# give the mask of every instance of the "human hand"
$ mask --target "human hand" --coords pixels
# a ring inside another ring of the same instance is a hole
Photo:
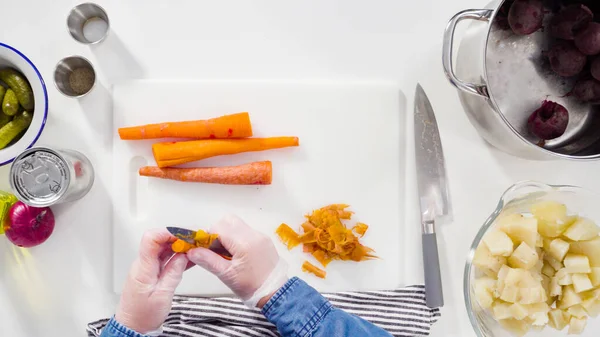
[[[119,323],[139,333],[144,334],[160,329],[171,308],[173,296],[176,288],[179,284],[188,263],[188,259],[185,254],[179,254],[173,255],[170,245],[176,238],[163,229],[147,231],[141,241],[139,255],[132,266],[123,290],[115,318]]]
[[[271,296],[282,286],[287,282],[287,264],[279,256],[270,238],[248,226],[244,221],[235,216],[228,216],[217,222],[209,232],[218,234],[222,245],[232,254],[232,260],[228,261],[210,250],[203,248],[198,248],[188,251],[187,255],[189,260],[214,274],[250,307],[262,307]]]

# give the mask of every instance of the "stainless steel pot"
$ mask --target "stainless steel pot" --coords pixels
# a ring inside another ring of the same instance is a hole
[[[471,9],[460,12],[451,19],[445,31],[443,50],[443,64],[446,75],[451,83],[458,88],[460,100],[470,120],[484,139],[496,147],[508,153],[530,159],[544,159],[561,158],[579,160],[591,160],[600,158],[600,112],[598,107],[582,103],[567,95],[574,85],[574,79],[564,79],[553,73],[542,55],[542,50],[547,50],[552,42],[546,33],[540,31],[528,36],[518,36],[509,31],[502,29],[494,22],[504,1],[495,1],[485,9]],[[568,109],[570,118],[567,130],[563,136],[545,143],[542,148],[538,141],[527,129],[527,120],[531,113],[537,109],[545,98],[560,103]],[[454,36],[458,23],[465,20],[474,21],[467,31],[460,44],[455,66],[453,62]],[[551,16],[547,15],[545,25]]]

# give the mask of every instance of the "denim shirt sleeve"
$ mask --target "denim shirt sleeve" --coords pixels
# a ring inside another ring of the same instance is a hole
[[[391,337],[391,334],[367,321],[338,309],[334,308],[331,303],[306,283],[295,276],[287,282],[263,307],[262,312],[270,322],[274,324],[283,337],[318,337],[341,336],[354,336]]]
[[[130,329],[119,323],[113,317],[109,321],[106,326],[102,331],[100,337],[147,337],[147,335],[143,335],[135,331]]]

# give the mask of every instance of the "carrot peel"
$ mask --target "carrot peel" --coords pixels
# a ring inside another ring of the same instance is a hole
[[[355,233],[362,237],[368,229],[368,225],[359,222],[353,228],[348,228],[341,220],[351,220],[353,212],[346,210],[350,206],[343,204],[334,204],[319,209],[306,216],[307,221],[300,226],[302,233],[298,233],[284,223],[276,229],[276,233],[289,250],[300,244],[303,244],[303,251],[310,254],[324,267],[334,260],[351,261],[359,262],[376,258],[373,249],[361,244]],[[324,278],[326,273],[306,261],[303,270]]]
[[[305,261],[302,266],[302,271],[314,274],[316,276],[323,279],[326,277],[326,272],[307,261]]]

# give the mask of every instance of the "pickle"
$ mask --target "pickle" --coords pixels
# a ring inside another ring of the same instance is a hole
[[[2,69],[0,72],[0,79],[9,86],[9,88],[13,90],[19,102],[24,109],[31,112],[34,108],[34,101],[33,92],[31,87],[23,75],[12,69]]]
[[[0,113],[0,128],[4,126],[9,123],[12,119],[12,117],[5,114],[1,112]]]
[[[16,94],[13,90],[9,89],[8,89],[2,101],[2,110],[5,114],[9,116],[13,116],[17,114],[19,111],[19,102],[17,98]]]
[[[32,114],[24,110],[23,112],[14,117],[14,119],[0,129],[0,149],[3,149],[25,130],[28,128],[31,123],[33,118]]]
[[[6,92],[6,88],[0,85],[0,105],[1,103],[2,102]]]

